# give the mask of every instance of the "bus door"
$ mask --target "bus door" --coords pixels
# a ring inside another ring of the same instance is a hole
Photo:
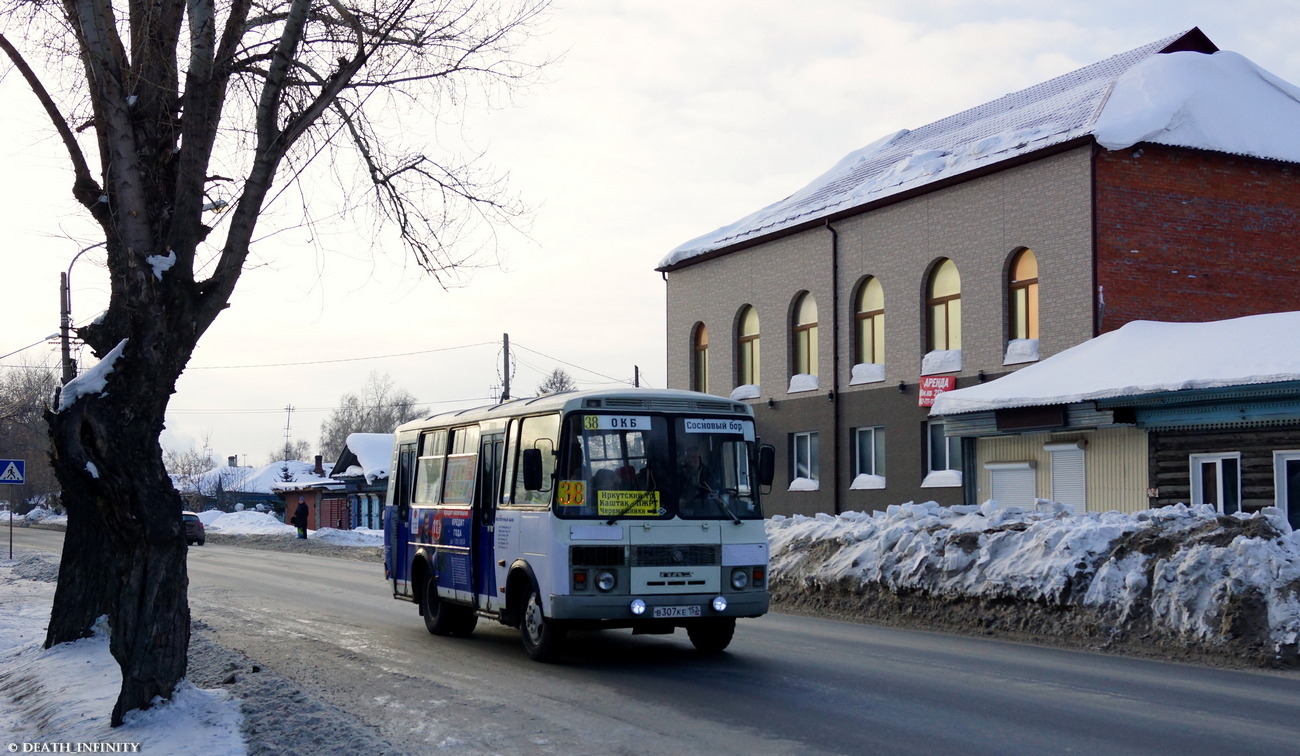
[[[385,565],[395,596],[413,596],[410,581],[410,512],[416,463],[416,443],[400,444],[393,490],[393,498],[385,508],[384,517],[385,541]]]
[[[477,608],[485,610],[492,609],[496,598],[496,578],[494,544],[495,508],[500,496],[502,481],[502,465],[505,435],[501,432],[482,436],[479,460],[480,466],[474,511],[474,536],[472,545],[475,603]]]
[[[474,533],[473,514],[478,467],[479,429],[475,426],[452,429],[448,444],[441,502],[436,512],[434,540],[437,546],[436,568],[440,596],[475,604],[473,552]]]

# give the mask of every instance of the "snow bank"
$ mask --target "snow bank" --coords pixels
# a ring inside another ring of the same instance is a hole
[[[202,753],[214,756],[234,756],[248,752],[240,731],[241,715],[238,701],[231,700],[225,691],[198,689],[184,680],[172,700],[145,711],[128,712],[122,727],[110,728],[110,716],[121,685],[120,668],[109,652],[109,632],[103,620],[95,636],[43,650],[44,633],[55,584],[16,579],[12,561],[0,562],[0,590],[7,611],[0,613],[0,706],[0,729],[12,743],[81,743],[86,744],[139,743],[139,753]]]
[[[771,518],[768,524],[773,581],[788,580],[809,587],[845,582],[857,586],[876,585],[892,592],[918,592],[950,598],[1007,599],[1059,607],[1084,607],[1121,626],[1142,626],[1172,637],[1217,644],[1241,634],[1241,615],[1253,607],[1267,625],[1260,637],[1278,648],[1300,642],[1300,539],[1276,508],[1251,515],[1222,516],[1205,506],[1174,506],[1127,514],[1113,512],[1070,515],[1057,505],[1041,513],[996,505],[943,507],[930,503],[894,505],[882,512]]]
[[[213,509],[200,515],[208,531],[230,535],[257,535],[296,534],[297,529],[280,521],[271,515],[254,511],[247,511],[228,513],[217,513],[217,517],[212,517]]]

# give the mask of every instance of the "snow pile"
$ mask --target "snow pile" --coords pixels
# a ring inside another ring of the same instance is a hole
[[[308,534],[313,538],[329,543],[346,546],[382,546],[384,542],[384,532],[379,530],[359,528],[354,530],[340,530],[332,528],[323,528]]]
[[[271,515],[254,511],[247,511],[228,513],[220,513],[215,517],[210,516],[216,510],[210,510],[200,516],[205,525],[205,529],[211,532],[232,535],[295,535],[298,529],[280,521]]]
[[[33,524],[38,523],[50,525],[66,525],[67,521],[67,514],[58,514],[53,510],[37,506],[24,515],[19,516],[15,519],[25,520],[29,524]]]
[[[1129,514],[1113,512],[1069,515],[1062,505],[1049,505],[1050,512],[1032,512],[995,505],[945,507],[929,502],[895,505],[882,512],[771,518],[768,524],[774,592],[783,581],[800,592],[838,584],[852,590],[873,585],[895,594],[918,593],[949,599],[1007,600],[1063,608],[1080,608],[1094,613],[1099,623],[1119,629],[1211,644],[1235,640],[1293,648],[1300,640],[1300,540],[1277,509],[1269,508],[1252,515],[1220,516],[1208,507],[1179,505]]]
[[[296,537],[297,531],[296,527],[284,523],[269,514],[252,511],[225,513],[215,510],[209,510],[199,515],[208,532],[236,536],[278,535],[288,537]],[[383,545],[383,531],[370,529],[341,530],[330,527],[308,532],[309,538],[341,546],[373,547]]]
[[[120,668],[110,654],[108,628],[102,619],[95,636],[43,650],[44,632],[55,587],[52,583],[17,579],[13,561],[0,563],[0,585],[6,609],[0,616],[0,714],[0,729],[13,744],[31,743],[140,744],[139,753],[200,753],[222,756],[248,753],[240,728],[242,718],[238,701],[231,700],[225,691],[199,689],[184,681],[171,701],[145,711],[128,712],[122,727],[110,728],[109,719],[121,685]]]

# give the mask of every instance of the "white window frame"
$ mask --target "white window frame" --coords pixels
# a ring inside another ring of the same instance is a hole
[[[885,473],[885,426],[867,426],[853,429],[854,449],[854,477],[865,474],[884,477]],[[869,455],[870,469],[863,469],[861,462],[863,457],[862,452],[865,447]]]
[[[1214,506],[1218,512],[1228,514],[1241,510],[1241,452],[1226,452],[1222,453],[1189,454],[1190,498],[1193,505],[1206,503],[1206,493],[1203,489],[1201,470],[1203,465],[1211,464],[1216,467],[1216,478],[1218,482],[1218,490],[1213,492]],[[1235,509],[1229,512],[1224,507],[1225,481],[1223,473],[1223,463],[1226,459],[1236,461],[1235,486],[1236,490]]]
[[[791,435],[791,479],[802,478],[814,481],[819,481],[819,448],[818,431],[796,432]],[[803,457],[802,470],[805,474],[801,474],[801,456]]]

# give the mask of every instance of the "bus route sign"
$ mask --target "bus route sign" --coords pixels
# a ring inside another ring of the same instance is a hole
[[[20,485],[25,482],[25,460],[12,460],[0,459],[0,484],[9,484]]]

